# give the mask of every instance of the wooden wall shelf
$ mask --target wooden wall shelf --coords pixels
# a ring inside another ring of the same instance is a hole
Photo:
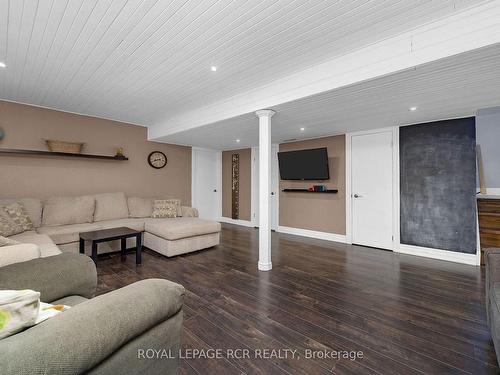
[[[326,193],[333,194],[338,193],[338,190],[336,189],[329,189],[325,191],[311,191],[307,189],[300,189],[286,188],[281,190],[284,192],[295,192],[314,193]]]
[[[46,151],[32,150],[10,149],[0,149],[0,155],[14,155],[37,156],[62,157],[83,158],[90,159],[113,160],[130,160],[126,157],[122,156],[111,156],[103,155],[83,154],[72,153],[56,152]]]

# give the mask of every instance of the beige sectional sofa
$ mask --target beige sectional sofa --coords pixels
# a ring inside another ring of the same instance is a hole
[[[124,193],[107,193],[103,194],[75,197],[54,197],[44,201],[32,198],[12,199],[0,199],[0,206],[19,201],[25,208],[35,229],[8,237],[24,244],[36,244],[41,258],[65,252],[79,252],[79,233],[83,232],[124,226],[144,232],[143,245],[165,256],[172,256],[208,248],[219,244],[221,227],[219,222],[199,219],[197,209],[178,205],[177,218],[152,218],[153,198],[144,198],[126,197]],[[119,250],[119,241],[99,244],[98,254]],[[37,256],[32,246],[26,250],[28,259],[18,260],[23,262]],[[135,239],[127,239],[127,247],[135,247]],[[12,246],[3,246],[2,254],[15,253],[7,248]],[[90,254],[90,244],[86,245],[86,253]]]

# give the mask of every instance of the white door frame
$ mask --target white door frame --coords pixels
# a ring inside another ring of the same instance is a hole
[[[391,207],[393,214],[393,227],[392,231],[393,239],[393,251],[397,251],[399,242],[399,127],[396,126],[364,131],[352,132],[346,134],[346,242],[352,244],[353,213],[352,196],[352,140],[353,136],[374,134],[388,132],[392,132],[392,141],[393,145],[392,149],[393,155],[393,169],[392,173],[393,191],[392,207]]]
[[[256,214],[259,206],[258,197],[259,186],[258,181],[258,171],[256,167],[256,158],[255,158],[258,154],[259,147],[252,147],[251,150],[251,222],[254,227],[258,226],[257,216]],[[277,170],[277,174],[271,175],[272,181],[272,189],[275,193],[274,199],[276,203],[274,209],[275,207],[275,212],[272,212],[272,215],[276,215],[276,228],[272,228],[276,231],[279,226],[279,196],[280,198],[279,189],[279,170]],[[272,157],[276,156],[279,151],[279,144],[272,144]],[[272,168],[277,167],[278,169],[277,165],[272,164]]]
[[[196,208],[197,200],[195,189],[197,182],[197,170],[196,155],[197,151],[211,152],[216,153],[216,171],[214,171],[217,177],[217,187],[216,185],[217,193],[216,195],[218,211],[214,217],[219,218],[222,216],[222,151],[210,149],[196,147],[192,147],[191,160],[191,206]]]
[[[258,183],[255,182],[258,181],[258,174],[256,166],[256,156],[258,153],[258,147],[252,147],[251,150],[251,218],[251,222],[253,227],[257,227],[257,212],[259,205],[258,201],[257,194],[259,187]]]
[[[279,225],[279,204],[280,190],[279,181],[280,183],[279,165],[278,160],[279,144],[272,144],[271,151],[271,177],[272,191],[274,191],[274,203],[275,201],[274,209],[271,213],[271,229],[277,232]],[[272,226],[274,221],[273,218],[274,216],[276,225]]]

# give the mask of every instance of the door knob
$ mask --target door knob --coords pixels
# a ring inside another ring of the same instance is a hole
[[[217,189],[214,189],[213,192],[217,192]]]
[[[363,197],[359,194],[355,193],[353,196],[354,198],[358,198]]]

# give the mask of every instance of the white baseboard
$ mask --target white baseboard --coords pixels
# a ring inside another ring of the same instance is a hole
[[[486,191],[488,195],[500,195],[500,188],[486,188]]]
[[[235,219],[224,217],[220,217],[219,220],[221,222],[237,225],[248,227],[254,227],[254,225],[251,221],[245,220]]]
[[[478,266],[480,263],[479,256],[476,254],[471,254],[449,251],[416,246],[403,244],[399,244],[394,251],[395,252],[411,255],[453,262],[465,264]]]
[[[278,226],[277,231],[281,233],[296,235],[306,237],[324,240],[343,243],[347,243],[346,235],[342,235],[338,234],[323,232],[310,230],[298,228],[287,227],[283,226]]]
[[[486,194],[484,195],[500,195],[500,188],[486,188]],[[476,190],[479,192],[479,189]]]
[[[258,270],[261,271],[268,271],[272,269],[272,262],[264,263],[263,263],[259,261],[258,264]]]

